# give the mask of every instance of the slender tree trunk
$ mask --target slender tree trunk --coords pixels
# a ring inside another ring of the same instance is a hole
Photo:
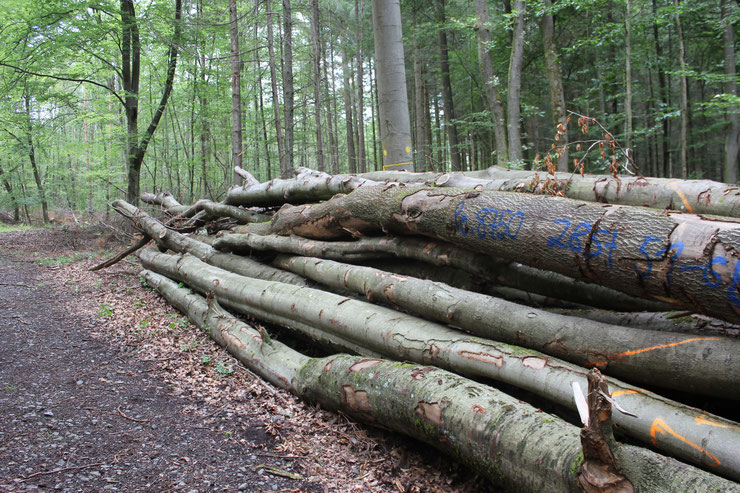
[[[283,97],[285,132],[283,157],[281,160],[281,177],[287,178],[293,175],[294,167],[294,92],[293,69],[292,42],[292,17],[291,0],[282,0],[283,8],[283,26],[282,49]],[[272,104],[276,104],[276,98]]]
[[[663,58],[659,35],[656,0],[651,0],[653,36],[658,76],[659,102],[662,107],[666,107],[668,105],[665,73],[662,67]],[[669,166],[670,160],[668,147],[669,133],[668,118],[662,118],[662,135],[660,136],[661,148],[660,156],[661,156],[661,166],[660,170],[663,177],[670,177],[670,167]]]
[[[521,75],[524,47],[524,28],[526,3],[522,0],[514,0],[513,7],[515,16],[509,67],[507,108],[508,112],[508,149],[510,162],[516,163],[523,160],[520,126],[520,107]]]
[[[424,64],[422,59],[421,34],[418,23],[418,7],[415,3],[412,12],[412,22],[415,27],[416,31],[414,35],[413,50],[414,94],[415,106],[415,135],[416,137],[414,158],[415,168],[419,171],[427,171],[427,146],[429,145],[426,140],[427,132],[425,128],[424,114],[427,109],[425,109],[424,92]]]
[[[287,168],[286,144],[283,140],[283,135],[280,110],[278,89],[276,60],[274,52],[273,23],[273,13],[270,6],[270,0],[266,0],[266,6],[268,19],[267,26],[268,50],[268,60],[270,72],[272,103],[280,168],[280,175],[282,176]],[[262,92],[260,89],[260,109],[262,114],[263,124],[263,131],[268,159],[268,179],[271,174],[269,160],[269,152],[266,128],[266,123],[264,117],[264,109]]]
[[[687,146],[688,118],[688,82],[686,74],[685,49],[684,40],[679,11],[682,3],[678,0],[674,0],[675,14],[675,21],[679,53],[679,60],[681,73],[680,77],[681,105],[680,153],[681,177],[685,179],[688,177]]]
[[[626,149],[631,153],[632,149],[633,117],[632,98],[631,49],[631,0],[625,0],[625,5],[626,9],[625,16],[625,47],[626,51],[625,56],[625,139]]]
[[[121,10],[122,34],[121,44],[122,64],[121,70],[122,88],[125,93],[124,106],[127,124],[127,141],[126,150],[127,172],[127,200],[134,204],[138,203],[140,191],[140,173],[142,164],[148,145],[156,130],[164,112],[173,87],[181,32],[182,0],[175,0],[174,38],[170,44],[168,55],[167,74],[161,99],[141,140],[139,142],[138,124],[140,64],[140,52],[141,48],[138,27],[133,0],[120,0]]]
[[[346,43],[343,46],[342,66],[344,81],[343,87],[344,91],[345,115],[347,147],[347,155],[349,172],[353,174],[358,172],[357,161],[357,157],[355,147],[355,135],[353,123],[354,118],[353,113],[352,94],[350,82],[351,81],[350,66],[347,52]]]
[[[325,171],[321,115],[322,104],[321,91],[321,67],[322,49],[320,37],[320,14],[318,0],[311,0],[312,11],[311,24],[312,54],[313,69],[314,101],[314,113],[316,129],[316,157],[317,169],[320,171]]]
[[[27,149],[29,160],[32,168],[34,179],[39,193],[39,197],[42,208],[43,221],[47,225],[50,221],[48,213],[48,205],[46,197],[46,192],[44,188],[36,160],[35,149],[33,139],[33,126],[30,102],[30,97],[28,94],[24,94],[24,101],[27,120]]]
[[[553,17],[549,12],[542,16],[542,34],[547,75],[550,91],[553,124],[556,143],[561,149],[557,163],[557,171],[568,172],[568,138],[566,118],[565,99],[561,74],[557,57],[557,50],[554,38],[554,22]],[[544,7],[549,10],[552,6],[551,0],[544,0]]]
[[[13,188],[8,178],[1,165],[0,166],[0,177],[2,177],[4,186],[9,196],[14,209],[14,213],[13,218],[16,223],[20,220],[20,213],[17,200],[13,192]]]
[[[406,86],[400,5],[400,0],[373,0],[373,15],[379,107],[381,141],[383,150],[383,169],[391,167],[413,170],[410,124]]]
[[[364,54],[362,48],[361,28],[362,14],[364,10],[363,0],[354,0],[355,28],[356,62],[356,70],[355,74],[357,87],[356,86],[357,94],[356,127],[358,139],[357,144],[357,162],[358,172],[362,173],[366,171],[366,152],[365,131],[364,108]]]
[[[329,83],[330,79],[329,74],[326,49],[322,51],[324,89],[326,96],[326,112],[328,127],[331,167],[331,174],[339,174],[338,163],[339,158],[338,147],[338,137],[336,127],[337,114],[336,111],[336,96],[334,92],[335,85],[334,80],[334,66],[333,68],[334,55],[331,31],[331,25],[330,23],[329,36],[329,56],[331,60],[331,89]]]
[[[722,0],[722,21],[724,33],[724,67],[727,77],[724,92],[733,96],[737,96],[735,45],[733,25],[730,21],[730,14],[736,10],[737,6],[733,6],[729,0]],[[740,147],[740,115],[735,111],[729,111],[728,118],[730,122],[725,139],[724,162],[722,176],[724,182],[734,184],[738,182],[738,155]]]
[[[232,163],[233,167],[242,167],[242,132],[241,109],[241,59],[239,45],[238,17],[237,13],[236,0],[229,0],[228,6],[229,10],[229,24],[231,65],[232,109],[231,147],[232,153]],[[236,185],[242,185],[242,177],[233,171],[233,183]]]
[[[438,31],[438,39],[440,55],[440,63],[443,101],[444,107],[444,119],[448,137],[451,166],[452,171],[463,171],[463,164],[461,160],[458,138],[457,124],[455,122],[455,114],[450,75],[448,42],[447,37],[447,30],[443,28],[447,20],[445,8],[445,0],[437,0],[437,20],[440,24]]]
[[[491,41],[490,22],[488,7],[486,0],[475,0],[475,6],[477,19],[476,26],[478,41],[478,56],[481,74],[485,88],[486,96],[493,121],[497,164],[504,166],[508,163],[508,148],[504,110],[501,98],[499,80],[494,71],[491,56],[490,45]]]
[[[199,60],[200,68],[200,86],[198,87],[200,108],[199,115],[200,133],[199,137],[201,150],[201,167],[203,186],[204,190],[208,190],[208,173],[210,157],[209,141],[210,137],[210,129],[208,109],[208,104],[206,70],[206,57],[205,53],[206,49],[204,39],[200,39],[199,42],[201,53]],[[197,5],[197,14],[199,19],[203,21],[203,0],[198,0]]]

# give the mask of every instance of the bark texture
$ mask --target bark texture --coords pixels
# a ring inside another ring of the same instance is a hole
[[[246,281],[243,277],[207,265],[191,257],[176,257],[145,250],[139,255],[146,267],[187,283],[200,292],[213,294],[219,302],[244,313],[271,321],[281,320],[287,327],[303,331],[306,324],[312,328],[309,334],[313,336],[316,330],[360,346],[360,354],[378,354],[442,367],[465,376],[490,378],[508,383],[543,396],[564,406],[573,407],[570,381],[586,382],[586,370],[534,351],[529,351],[484,339],[474,338],[457,331],[385,308],[310,288],[298,288],[274,282],[254,280]],[[618,423],[631,435],[648,443],[652,441],[654,421],[669,419],[673,427],[688,441],[710,447],[713,453],[702,454],[685,442],[661,442],[670,452],[682,458],[729,475],[740,476],[740,466],[735,459],[734,446],[740,434],[736,424],[675,403],[615,380],[614,387],[619,390],[619,402],[624,404],[639,417],[620,415]],[[694,420],[699,417],[717,425],[713,427],[697,426]]]
[[[695,214],[665,213],[651,209],[589,203],[558,197],[550,197],[511,193],[416,187],[398,188],[366,187],[358,189],[351,194],[316,205],[281,209],[272,220],[272,232],[280,234],[293,234],[316,239],[334,239],[367,232],[388,231],[403,234],[418,234],[448,241],[472,250],[563,274],[578,279],[586,279],[631,295],[645,297],[681,306],[735,323],[740,322],[740,267],[736,255],[740,247],[740,222],[729,219],[704,218]]]

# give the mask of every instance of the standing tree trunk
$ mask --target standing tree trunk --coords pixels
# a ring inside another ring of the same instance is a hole
[[[284,165],[287,159],[285,155],[286,149],[283,139],[280,110],[275,58],[274,49],[273,26],[272,19],[273,13],[270,6],[270,0],[266,0],[266,6],[268,18],[267,27],[268,49],[268,60],[270,72],[272,101],[275,123],[276,137],[280,167],[281,176],[283,175],[284,169]],[[267,141],[266,124],[264,118],[262,94],[260,90],[260,107],[263,114],[263,130],[266,147]],[[268,178],[271,174],[269,168],[269,148],[267,149],[268,161]]]
[[[722,22],[724,30],[724,67],[727,76],[724,93],[737,97],[736,70],[735,45],[733,28],[729,15],[735,7],[727,0],[722,0]],[[731,110],[728,115],[730,123],[728,127],[725,142],[725,157],[722,176],[725,183],[735,184],[738,180],[738,154],[740,147],[740,116],[735,110]]]
[[[451,167],[451,171],[463,171],[463,166],[458,145],[458,141],[457,126],[455,122],[455,116],[453,96],[451,85],[447,36],[447,32],[444,26],[446,21],[445,0],[438,0],[437,9],[437,19],[440,25],[438,31],[438,38],[440,54],[440,63],[443,101],[444,107],[444,119],[449,143]]]
[[[631,62],[631,4],[630,0],[625,0],[625,5],[626,9],[625,16],[625,46],[626,50],[625,59],[625,140],[627,152],[632,153],[632,147],[633,120],[632,99],[632,85]]]
[[[280,164],[282,178],[287,178],[293,175],[294,165],[294,93],[293,70],[292,43],[292,19],[291,0],[282,0],[283,6],[283,36],[282,40],[283,82],[283,96],[284,114],[285,132],[283,157]],[[276,104],[276,99],[272,104]]]
[[[415,131],[416,139],[415,143],[414,162],[419,171],[427,171],[427,147],[429,144],[426,139],[427,134],[425,114],[428,114],[428,108],[425,107],[424,90],[422,51],[420,39],[421,34],[418,28],[418,18],[417,14],[418,8],[415,4],[412,10],[412,22],[417,31],[414,36],[413,55],[414,88],[415,110]]]
[[[491,35],[489,26],[490,20],[486,0],[475,0],[475,6],[477,19],[476,28],[478,39],[478,55],[482,79],[484,84],[489,107],[493,120],[496,151],[496,161],[498,165],[505,166],[508,161],[506,126],[503,104],[501,98],[499,81],[494,71],[490,53]]]
[[[124,106],[127,124],[127,139],[126,150],[127,172],[127,199],[130,203],[138,204],[140,192],[140,173],[142,164],[148,145],[156,130],[164,112],[172,89],[176,69],[178,52],[181,34],[181,24],[182,0],[175,0],[175,11],[174,36],[169,48],[168,56],[167,73],[162,96],[149,125],[139,141],[138,122],[140,65],[140,54],[141,48],[138,27],[133,0],[120,0],[122,29],[121,50],[122,62],[121,73],[122,87],[125,93]]]
[[[241,58],[239,48],[239,41],[238,22],[236,0],[229,0],[229,26],[232,75],[231,79],[232,93],[232,130],[231,134],[232,150],[232,166],[242,168],[242,132],[241,109]],[[242,185],[242,177],[234,171],[233,176],[233,181],[235,185]]]
[[[344,93],[345,113],[346,131],[348,168],[350,173],[357,173],[358,169],[357,162],[357,158],[355,146],[355,135],[353,123],[353,111],[351,83],[350,65],[346,47],[344,42],[342,56],[342,68],[344,81],[343,85]]]
[[[562,148],[558,158],[557,171],[568,172],[568,140],[564,92],[561,74],[557,58],[557,53],[554,38],[554,22],[553,17],[549,12],[552,6],[551,0],[545,0],[544,5],[548,10],[542,19],[542,34],[547,75],[550,91],[553,124],[556,144]]]
[[[684,41],[679,12],[680,8],[680,4],[679,0],[674,0],[675,14],[675,20],[678,42],[680,67],[681,73],[680,77],[681,89],[681,107],[680,111],[681,115],[680,144],[680,155],[681,177],[685,180],[688,176],[687,147],[688,117],[688,82],[686,74],[685,51]]]
[[[383,151],[383,168],[388,168],[413,170],[410,124],[406,86],[400,5],[400,0],[373,0],[372,4],[376,59],[376,68],[380,117],[380,134]]]
[[[356,29],[355,32],[356,55],[357,101],[357,123],[356,128],[358,137],[357,148],[357,162],[358,172],[362,173],[366,171],[366,156],[364,114],[364,56],[362,48],[361,29],[361,11],[360,0],[354,0]]]
[[[12,186],[1,165],[0,167],[0,177],[2,177],[4,186],[9,196],[14,209],[14,213],[13,218],[16,223],[20,220],[20,213],[18,205],[18,201],[14,195]]]
[[[520,127],[520,108],[521,74],[523,60],[524,42],[524,21],[526,6],[524,0],[515,0],[513,7],[515,16],[509,67],[507,108],[508,112],[508,148],[509,158],[512,163],[523,161]]]
[[[320,64],[322,53],[320,37],[320,16],[318,0],[311,0],[312,10],[311,26],[314,93],[314,110],[316,129],[316,151],[317,167],[320,172],[325,170],[322,136],[321,109],[321,66]]]
[[[47,224],[50,222],[48,212],[48,205],[46,195],[36,161],[35,150],[33,139],[33,124],[31,116],[30,97],[28,94],[24,94],[24,101],[27,120],[27,150],[35,181],[39,193],[39,197],[41,204],[44,223]]]
[[[652,14],[653,35],[658,75],[659,103],[661,107],[667,107],[668,103],[665,73],[662,67],[662,50],[659,37],[659,31],[657,19],[657,11],[656,0],[651,0]],[[668,118],[662,118],[661,154],[661,158],[662,166],[660,170],[663,177],[669,177],[671,172],[669,165],[670,161],[668,148],[669,132],[669,127]]]

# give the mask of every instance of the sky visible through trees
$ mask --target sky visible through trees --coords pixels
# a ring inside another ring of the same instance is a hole
[[[0,211],[40,220],[47,210],[103,212],[110,201],[144,191],[169,190],[185,204],[203,196],[220,201],[234,180],[233,166],[238,163],[261,181],[288,175],[300,165],[336,173],[372,171],[384,166],[372,9],[388,9],[388,0],[279,0],[251,2],[240,0],[2,0],[0,12]],[[521,1],[403,0],[400,4],[412,158],[417,171],[478,170],[496,164],[527,168],[550,161],[561,170],[583,163],[585,172],[604,172],[616,160],[638,174],[736,182],[740,141],[736,68],[738,3],[730,0],[551,0]],[[578,125],[579,115],[594,119],[617,138],[623,150],[601,154],[597,142],[605,137],[599,125]]]

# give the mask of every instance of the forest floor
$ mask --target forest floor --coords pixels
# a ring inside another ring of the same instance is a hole
[[[141,286],[135,257],[96,273],[87,270],[121,246],[110,239],[102,226],[85,230],[68,226],[0,233],[0,481],[0,491],[143,491],[422,492],[485,492],[494,490],[481,478],[427,446],[393,434],[355,424],[343,416],[320,410],[257,378],[167,304],[154,292]]]

